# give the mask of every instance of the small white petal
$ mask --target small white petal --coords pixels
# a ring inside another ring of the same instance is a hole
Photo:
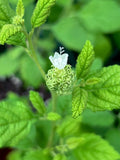
[[[60,55],[57,51],[56,53],[55,51],[54,58],[56,58]]]
[[[51,55],[49,58],[52,64],[53,64],[53,57]]]
[[[51,62],[54,66],[55,67],[59,69],[63,69],[67,64],[68,58],[68,54],[67,53],[63,54],[62,55],[57,52],[55,52],[54,56],[50,56],[49,58]]]

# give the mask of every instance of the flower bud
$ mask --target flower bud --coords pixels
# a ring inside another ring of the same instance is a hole
[[[61,69],[55,68],[53,65],[53,68],[49,70],[46,76],[46,83],[48,87],[50,90],[55,92],[59,95],[62,95],[71,93],[72,87],[75,79],[75,75],[73,70],[72,70],[70,65],[66,65],[63,69],[59,70]]]
[[[20,25],[24,23],[24,19],[21,18],[21,16],[16,16],[14,17],[13,18],[13,24],[18,25]]]

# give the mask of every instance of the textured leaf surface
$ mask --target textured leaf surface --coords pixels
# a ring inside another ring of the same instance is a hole
[[[28,108],[22,103],[16,103],[16,105],[12,105],[5,103],[0,103],[0,147],[7,146],[13,146],[17,144],[22,138],[28,134],[33,120],[34,118],[32,114]]]
[[[9,38],[17,33],[21,31],[21,26],[17,26],[12,24],[8,24],[4,25],[0,33],[0,42],[3,46],[4,44],[5,43],[6,43]]]
[[[8,23],[11,23],[12,18],[14,15],[14,13],[12,9],[10,8],[8,0],[0,0],[0,28],[4,25]]]
[[[102,139],[101,137],[94,134],[85,134],[81,136],[85,139],[85,141],[79,148],[75,150],[74,154],[76,158],[76,159],[85,160],[97,160],[95,159],[100,160],[118,160],[120,157],[120,156],[117,152],[117,151],[114,150],[112,146],[110,146],[108,142]]]
[[[80,144],[84,143],[84,138],[80,137],[72,137],[66,140],[66,144],[67,144],[69,149],[74,149],[80,145]]]
[[[9,39],[5,42],[10,45],[14,45],[26,47],[26,42],[25,35],[21,32],[16,33],[14,36],[13,34],[10,38],[9,36]]]
[[[46,110],[46,108],[44,102],[42,98],[39,94],[39,93],[34,91],[30,91],[30,99],[34,107],[36,108],[40,115],[44,115],[44,114]]]
[[[87,107],[93,110],[93,111],[102,110],[111,110],[120,108],[119,105],[120,107],[120,66],[116,65],[115,65],[108,67],[104,67],[101,71],[95,72],[97,73],[93,75],[96,77],[101,78],[101,79],[100,83],[99,83],[88,88],[87,87],[88,93],[88,103]]]
[[[81,9],[83,10],[79,11],[78,16],[83,23],[86,28],[91,31],[95,32],[99,32],[108,33],[113,32],[120,29],[120,21],[117,19],[120,19],[120,6],[118,2],[114,0],[101,0],[99,1],[95,0],[91,0],[93,1],[89,1],[89,3],[85,3],[87,4]]]
[[[56,0],[38,0],[36,7],[33,13],[33,15],[31,21],[33,28],[39,27],[40,26],[44,23],[45,23],[46,20],[50,12],[51,7],[54,5]]]
[[[77,118],[83,111],[85,108],[87,104],[87,92],[85,90],[78,87],[74,88],[72,95],[72,108],[73,116],[72,114],[73,118]]]
[[[93,47],[90,42],[91,41],[86,41],[86,42],[79,56],[78,57],[76,66],[76,70],[77,78],[79,79],[85,77],[88,73],[90,69],[92,63],[94,59],[94,54]]]
[[[17,6],[16,11],[17,15],[23,17],[24,15],[24,6],[22,0],[19,0]]]

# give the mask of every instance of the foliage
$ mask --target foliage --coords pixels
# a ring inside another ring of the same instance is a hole
[[[120,14],[120,5],[118,1],[111,0],[111,1],[83,0],[74,2],[71,0],[62,1],[48,0],[38,0],[35,6],[34,0],[10,0],[9,4],[7,0],[0,0],[0,44],[7,46],[7,51],[0,56],[0,79],[8,78],[14,75],[22,81],[24,89],[29,87],[29,98],[26,96],[20,96],[14,93],[8,93],[5,99],[0,101],[0,147],[12,147],[16,149],[8,155],[7,160],[37,160],[41,159],[48,160],[97,160],[116,160],[120,159],[120,143],[119,145],[120,131],[118,128],[120,124],[119,112],[120,96],[120,66],[117,64],[103,67],[105,62],[110,56],[112,49],[112,45],[110,37],[107,33],[119,32],[120,28],[119,16]],[[64,45],[69,53],[69,62],[77,57],[75,68],[67,64],[61,57],[68,56],[65,51],[64,47],[60,47],[60,54],[57,52],[54,57],[54,62],[50,69],[50,63],[48,58],[59,43]],[[49,99],[37,92],[40,86],[46,92],[50,91]],[[117,42],[120,38],[116,39],[116,34],[113,35]],[[8,50],[8,45],[15,45],[20,47],[9,46]],[[56,68],[62,64],[62,68]],[[76,56],[79,52],[80,54]],[[63,61],[66,65],[62,63]]]

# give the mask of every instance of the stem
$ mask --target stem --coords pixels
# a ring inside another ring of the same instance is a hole
[[[53,91],[52,94],[52,111],[55,112],[56,110],[56,106],[57,96]]]
[[[56,122],[52,122],[52,128],[50,137],[48,143],[47,147],[51,147],[53,142],[54,137],[56,129]],[[52,111],[55,112],[56,110],[56,101],[57,97],[55,93],[53,91],[52,93]]]
[[[30,52],[30,55],[31,57],[34,61],[38,67],[39,71],[40,71],[43,78],[44,80],[45,78],[45,73],[40,64],[39,63],[39,62],[36,55],[34,47],[32,41],[32,37],[34,30],[33,30],[28,34],[24,26],[23,27],[23,32],[25,35],[28,41],[28,46],[27,46]]]

